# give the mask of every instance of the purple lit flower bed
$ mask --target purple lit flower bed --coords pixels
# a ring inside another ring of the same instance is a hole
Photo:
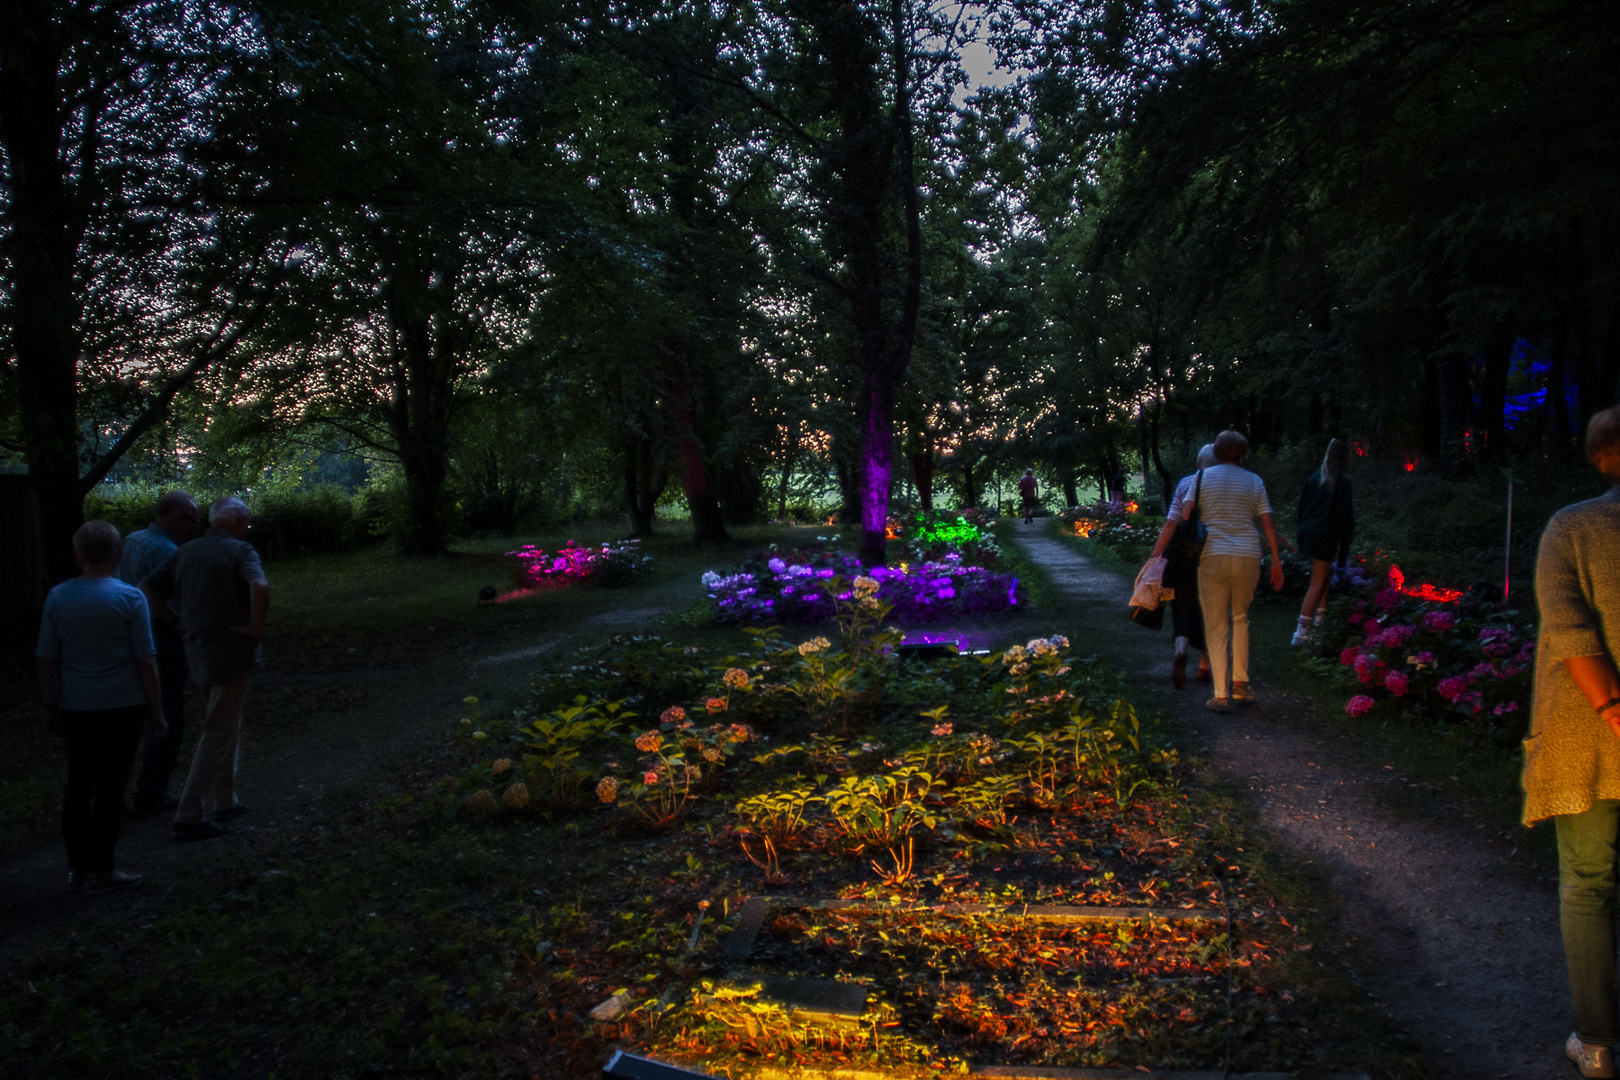
[[[863,574],[878,582],[877,600],[890,606],[891,620],[914,623],[1008,612],[1018,605],[1017,576],[969,564],[954,553],[936,561],[903,563],[895,567],[864,568],[856,556],[820,547],[769,556],[761,565],[752,561],[728,576],[711,571],[703,575],[717,623],[806,623],[833,619],[837,602],[850,600],[853,579]]]
[[[1519,712],[1528,706],[1536,645],[1534,628],[1514,620],[1514,612],[1500,611],[1490,603],[1469,604],[1466,600],[1432,598],[1457,594],[1425,585],[1417,589],[1403,589],[1396,570],[1391,585],[1369,600],[1340,601],[1333,606],[1334,619],[1319,643],[1334,651],[1346,681],[1360,686],[1344,707],[1350,715],[1361,716],[1373,711],[1413,709],[1444,719],[1476,718],[1514,727],[1524,719]]]
[[[584,581],[607,585],[623,584],[641,575],[652,561],[651,556],[642,556],[637,539],[595,545],[577,545],[570,541],[563,547],[550,553],[531,544],[504,553],[514,561],[512,571],[514,589],[520,594],[542,586]]]

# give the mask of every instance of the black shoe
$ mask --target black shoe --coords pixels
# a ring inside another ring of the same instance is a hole
[[[82,891],[85,887],[87,883],[89,875],[84,872],[70,870],[68,877],[67,888],[71,891]]]
[[[106,873],[89,875],[88,888],[91,892],[98,893],[113,891],[138,885],[143,879],[143,875],[130,873],[116,869]]]
[[[225,822],[241,816],[249,811],[244,804],[237,803],[214,812],[213,818],[217,822]]]
[[[176,841],[187,841],[208,839],[226,835],[229,831],[225,826],[217,822],[205,821],[198,822],[176,822],[173,827],[173,836]]]
[[[179,799],[173,796],[166,795],[155,802],[142,799],[138,797],[134,800],[131,813],[136,819],[145,819],[167,811],[173,811],[179,807]]]

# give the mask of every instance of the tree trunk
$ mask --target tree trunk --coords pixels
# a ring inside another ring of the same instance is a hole
[[[1071,509],[1078,506],[1077,471],[1074,466],[1066,465],[1061,470],[1061,480],[1067,507]]]
[[[1616,292],[1612,300],[1601,359],[1600,378],[1601,399],[1598,403],[1601,408],[1620,402],[1620,292]]]
[[[1150,426],[1149,443],[1154,467],[1161,480],[1164,504],[1167,508],[1172,502],[1176,478],[1165,465],[1162,460],[1159,434],[1160,428],[1160,407],[1155,407]],[[1144,463],[1144,493],[1147,480],[1146,474],[1147,470]]]
[[[1576,394],[1575,441],[1577,446],[1583,445],[1585,429],[1590,416],[1603,407],[1605,396],[1599,383],[1597,348],[1590,312],[1584,300],[1577,300],[1574,306],[1576,346],[1573,357],[1573,374]]]
[[[729,539],[717,497],[711,485],[705,457],[696,435],[696,421],[692,389],[683,365],[678,362],[669,390],[671,417],[678,458],[680,479],[692,519],[694,541],[698,543],[718,543]]]
[[[1438,462],[1442,455],[1444,442],[1444,435],[1439,421],[1441,396],[1439,370],[1434,358],[1426,358],[1423,367],[1423,406],[1419,420],[1420,439],[1423,455],[1432,462]]]
[[[787,516],[787,504],[792,468],[792,459],[786,456],[781,467],[778,489],[778,512],[777,517],[781,519]]]
[[[662,490],[666,477],[656,461],[652,440],[635,434],[624,442],[624,484],[632,537],[645,538],[654,535],[656,501]]]
[[[407,531],[401,546],[408,555],[441,555],[448,549],[442,501],[447,470],[455,346],[449,326],[435,327],[424,286],[430,275],[412,265],[396,271],[389,287],[389,315],[393,328],[395,399],[389,416],[406,485]]]
[[[840,524],[848,524],[854,508],[858,503],[856,470],[852,468],[850,462],[841,456],[835,456],[834,467],[840,498],[837,514]]]
[[[1564,312],[1560,311],[1556,317],[1549,353],[1549,361],[1545,396],[1552,430],[1548,443],[1549,452],[1556,459],[1566,459],[1570,449],[1570,418],[1567,363],[1568,353],[1568,327]]]
[[[860,510],[862,534],[859,555],[866,566],[882,566],[886,564],[887,529],[889,499],[892,476],[893,438],[895,411],[895,389],[882,370],[869,370],[863,400],[862,455],[860,461]]]
[[[58,16],[45,4],[23,2],[6,5],[0,37],[0,138],[4,138],[10,183],[9,227],[3,240],[13,272],[11,309],[19,412],[35,516],[36,544],[45,586],[76,574],[70,537],[82,520],[78,425],[76,415],[76,375],[81,346],[78,331],[79,309],[74,286],[73,210],[60,150],[64,109],[58,78],[63,49]]]
[[[925,442],[921,449],[912,453],[911,462],[917,494],[919,510],[930,514],[934,509],[933,482],[935,467],[934,453],[931,445]]]
[[[1480,393],[1480,422],[1483,439],[1483,452],[1496,460],[1506,457],[1506,419],[1505,415],[1507,386],[1515,337],[1503,326],[1493,330],[1484,348],[1484,370]]]
[[[1441,460],[1446,467],[1454,469],[1462,462],[1470,434],[1470,390],[1466,358],[1454,353],[1436,358],[1439,396],[1439,422],[1441,441]]]

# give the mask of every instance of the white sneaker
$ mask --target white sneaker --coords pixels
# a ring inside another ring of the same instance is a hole
[[[1296,629],[1293,635],[1290,643],[1292,647],[1297,647],[1310,644],[1312,641],[1311,629],[1302,626]]]
[[[1571,1033],[1565,1045],[1565,1051],[1570,1060],[1576,1064],[1582,1076],[1588,1078],[1614,1078],[1616,1074],[1614,1066],[1613,1051],[1611,1047],[1590,1045],[1583,1042],[1577,1033]]]

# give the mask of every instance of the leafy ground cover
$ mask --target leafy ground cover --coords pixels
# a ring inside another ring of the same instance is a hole
[[[1142,735],[1115,673],[1068,657],[1065,639],[1038,639],[987,657],[905,661],[884,650],[892,642],[856,598],[846,604],[840,642],[811,637],[794,645],[759,631],[750,649],[721,657],[662,640],[622,639],[537,682],[536,710],[551,708],[546,719],[515,718],[507,730],[469,716],[471,746],[502,757],[474,763],[457,786],[467,812],[497,821],[521,821],[558,787],[559,757],[571,778],[549,808],[586,810],[592,794],[611,827],[650,830],[667,852],[686,852],[685,873],[725,881],[717,916],[724,929],[748,893],[882,897],[904,903],[1076,904],[1207,909],[1220,925],[1216,932],[1156,925],[1002,935],[994,919],[975,925],[976,957],[960,956],[941,984],[905,987],[924,951],[964,937],[962,926],[911,913],[867,931],[862,917],[830,916],[839,927],[820,926],[809,952],[781,918],[762,956],[780,976],[833,978],[873,990],[867,1016],[848,1029],[799,1017],[702,949],[631,973],[594,942],[596,924],[552,954],[549,995],[584,1016],[610,992],[627,1010],[582,1032],[730,1075],[763,1061],[831,1065],[859,1062],[955,1070],[972,1061],[1065,1064],[1204,1064],[1224,1059],[1228,1026],[1240,1031],[1249,1063],[1313,1061],[1312,1009],[1288,1012],[1305,994],[1270,987],[1285,957],[1259,936],[1236,945],[1226,922],[1230,902],[1246,928],[1277,910],[1277,900],[1243,874],[1243,856],[1213,854],[1175,779],[1176,754]],[[992,952],[1005,965],[1029,948],[1019,985],[981,985]],[[625,708],[575,693],[587,686],[606,696],[640,687]],[[1067,971],[1059,986],[1038,981],[1048,960]],[[1261,974],[1239,992],[1231,974],[1240,968]],[[501,749],[515,740],[542,752],[519,757]],[[832,670],[844,681],[826,694]]]

